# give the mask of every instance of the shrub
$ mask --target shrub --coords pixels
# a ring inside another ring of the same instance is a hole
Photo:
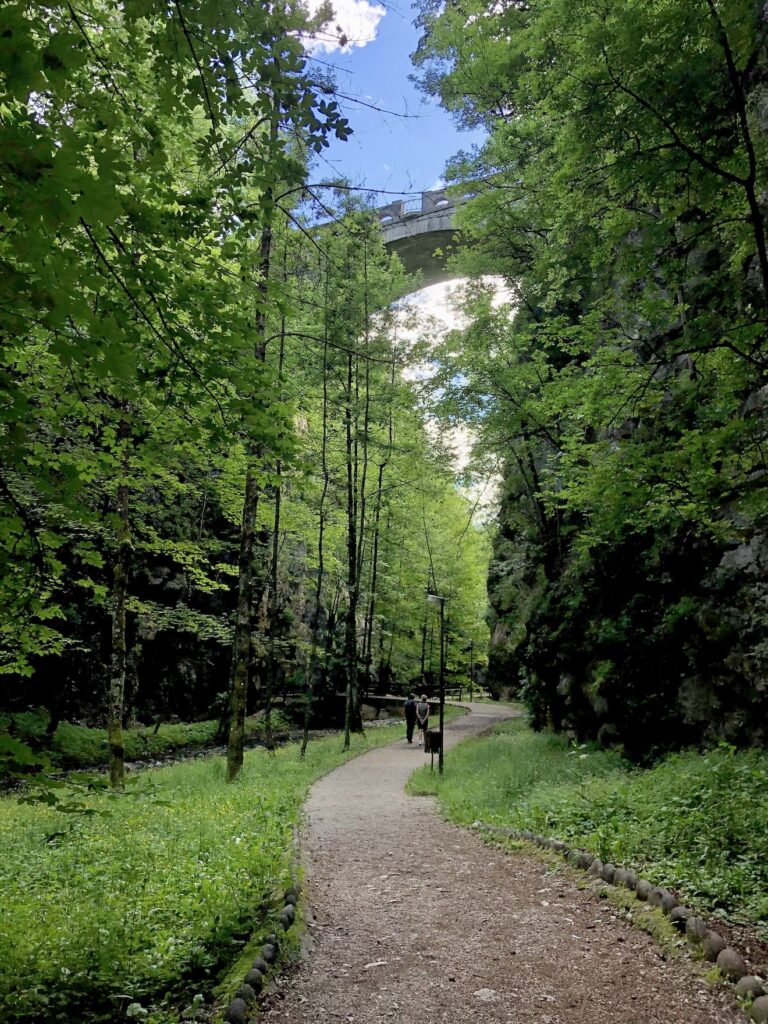
[[[200,722],[162,724],[156,731],[153,726],[124,729],[125,756],[128,761],[167,756],[184,749],[201,749],[216,743],[218,724],[215,719]],[[63,768],[93,768],[106,765],[109,760],[106,730],[61,721],[56,729],[49,754],[54,763]],[[0,730],[11,730],[21,740],[31,744],[36,748],[44,744],[49,715],[43,710],[35,711],[0,717]],[[247,718],[246,723],[246,739],[260,739],[264,733],[264,723],[262,718]],[[280,712],[272,712],[273,732],[283,735],[289,731],[289,724]]]

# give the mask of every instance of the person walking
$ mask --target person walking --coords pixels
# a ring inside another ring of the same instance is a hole
[[[414,693],[409,693],[404,705],[404,714],[406,726],[406,737],[409,744],[413,743],[413,735],[417,717],[417,707]]]
[[[427,732],[429,725],[429,719],[430,707],[426,695],[422,695],[419,702],[416,705],[416,714],[418,726],[421,732],[421,738],[419,741],[419,745],[423,744],[426,748],[427,738]]]

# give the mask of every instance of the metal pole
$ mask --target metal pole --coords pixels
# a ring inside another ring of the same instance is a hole
[[[474,700],[473,699],[474,673],[474,668],[473,649],[474,643],[472,639],[470,639],[470,682],[469,686],[470,692],[470,701]]]
[[[425,612],[425,619],[422,628],[421,660],[420,669],[421,685],[423,690],[425,683],[426,657],[426,647],[427,627],[426,610]]]
[[[444,718],[445,696],[445,646],[443,638],[444,634],[444,614],[445,598],[440,599],[440,627],[441,631],[440,660],[439,699],[439,721],[440,743],[438,763],[439,774],[443,775],[444,759]]]
[[[430,688],[434,685],[434,649],[433,651],[434,643],[434,619],[430,625],[429,654],[429,666],[430,678],[429,682]],[[430,696],[431,694],[431,688],[430,690]]]

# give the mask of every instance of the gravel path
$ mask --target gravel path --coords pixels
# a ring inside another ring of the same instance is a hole
[[[355,1024],[454,1024],[510,1022],[560,1024],[731,1024],[746,1020],[727,993],[712,990],[680,959],[665,960],[652,940],[620,919],[612,905],[577,887],[569,868],[553,873],[537,858],[507,854],[439,818],[430,799],[407,797],[402,789],[411,772],[425,760],[422,750],[403,741],[366,754],[331,773],[312,788],[302,840],[310,937],[305,957],[265,1006],[265,1017],[297,1024],[328,1024],[340,1020]],[[481,704],[446,728],[446,749],[512,714],[499,706]]]

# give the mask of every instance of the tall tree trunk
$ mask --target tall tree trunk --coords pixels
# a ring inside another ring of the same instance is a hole
[[[230,782],[237,776],[243,765],[246,706],[249,676],[251,637],[251,600],[252,578],[259,490],[255,474],[255,450],[250,455],[247,467],[238,564],[238,593],[230,699],[230,713],[227,758],[227,778]]]
[[[376,496],[371,562],[371,579],[369,603],[366,621],[366,631],[364,639],[364,655],[367,675],[370,679],[372,668],[372,650],[376,600],[380,522],[380,517],[382,501],[384,472],[393,451],[393,425],[392,404],[394,392],[395,363],[393,358],[391,366],[389,406],[388,411],[388,457],[379,465]],[[366,398],[368,402],[368,384],[366,384]]]
[[[427,623],[426,612],[425,615],[425,619],[421,629],[422,635],[420,667],[420,672],[421,684],[423,688],[425,681],[426,646],[427,630]]]
[[[379,632],[377,646],[378,661],[377,672],[380,676],[385,663],[385,633],[390,624],[389,619],[383,619],[381,625]],[[392,526],[392,512],[389,506],[387,512],[385,529],[380,534],[380,538],[390,538]],[[391,549],[391,543],[388,539],[388,545]]]
[[[304,757],[307,749],[314,695],[314,680],[317,669],[317,647],[325,570],[324,565],[325,506],[329,485],[329,475],[327,459],[328,421],[328,338],[326,321],[324,333],[322,379],[323,385],[322,418],[321,465],[323,481],[319,510],[318,549],[318,566],[314,606],[311,627],[311,645],[306,684],[306,701],[304,717],[302,744],[300,757]],[[328,302],[328,269],[326,265],[325,292],[325,304],[327,310]]]
[[[369,320],[367,282],[367,244],[364,256],[365,289],[364,296],[364,322],[365,368],[364,391],[363,436],[363,455],[360,488],[360,500],[357,578],[360,582],[363,577],[363,571],[367,507],[367,481],[369,458],[370,404],[370,379],[369,338]],[[366,693],[370,682],[370,663],[366,656],[368,630],[366,618],[363,631],[362,655],[365,668],[365,687]]]
[[[364,349],[365,357],[363,432],[363,456],[360,486],[360,514],[359,519],[360,525],[358,541],[358,579],[362,574],[365,524],[367,497],[366,491],[367,479],[370,420],[370,364],[369,352],[370,334],[368,300],[367,249],[367,240],[366,240],[363,257],[364,261],[364,291],[363,295],[364,309]],[[355,453],[357,460],[357,447]]]
[[[276,466],[278,481],[274,493],[274,506],[269,604],[269,653],[264,681],[264,708],[265,742],[268,750],[274,750],[274,740],[272,726],[273,685],[277,672],[276,627],[279,608],[278,587],[279,579],[280,531],[282,499],[282,488],[279,477],[283,466],[279,459]]]
[[[355,709],[357,704],[357,636],[356,621],[358,594],[357,511],[355,443],[353,437],[353,354],[350,348],[347,358],[347,381],[345,415],[346,465],[347,485],[347,567],[348,607],[345,626],[346,691],[344,732],[344,750],[350,747],[350,734],[354,726]]]
[[[110,785],[115,789],[124,789],[124,744],[122,724],[123,720],[127,657],[127,615],[126,610],[128,581],[132,550],[130,519],[129,456],[127,444],[130,430],[127,418],[128,410],[124,408],[118,431],[123,447],[121,462],[121,476],[116,495],[117,529],[113,582],[113,600],[111,634],[111,666],[107,713],[107,726],[110,761]]]
[[[370,593],[365,625],[364,648],[364,657],[367,675],[370,679],[372,664],[372,646],[376,596],[381,503],[382,501],[383,476],[386,463],[381,463],[379,467],[372,544]]]
[[[282,470],[282,460],[278,458],[275,469],[277,481],[274,491],[274,506],[269,607],[269,655],[264,688],[264,702],[265,742],[269,750],[274,750],[274,741],[272,725],[273,682],[277,672],[276,627],[279,610],[279,596],[278,592],[279,576],[280,532],[282,501],[283,493],[281,476]],[[278,380],[282,390],[286,324],[284,313],[281,318],[279,355],[278,360]],[[284,256],[284,277],[285,275],[285,254]]]
[[[260,493],[257,478],[257,468],[263,457],[263,446],[254,440],[248,444],[248,452],[238,564],[238,598],[230,692],[230,718],[227,753],[227,781],[235,780],[241,769],[244,757],[245,722],[251,655],[252,612],[256,613],[261,597],[254,593],[254,568],[257,513]],[[254,356],[257,362],[264,363],[266,356],[267,306],[272,243],[273,189],[270,184],[265,191],[265,208],[269,211],[261,234],[256,308]],[[275,108],[271,120],[270,145],[276,145],[279,126],[278,112]]]

